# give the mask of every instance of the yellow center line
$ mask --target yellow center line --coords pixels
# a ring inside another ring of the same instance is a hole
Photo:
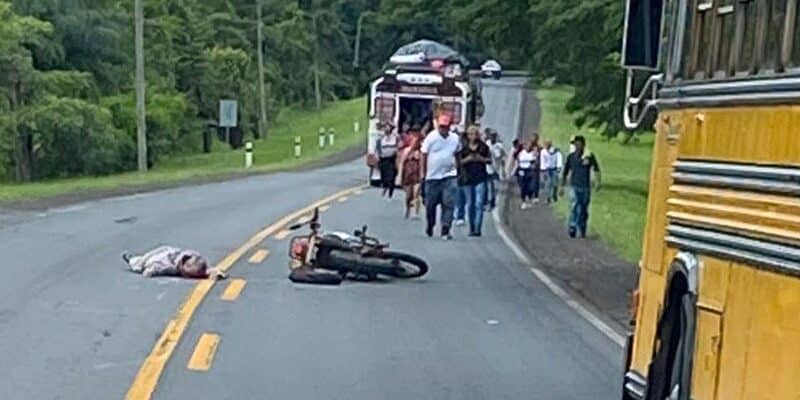
[[[221,300],[226,301],[235,301],[239,296],[243,290],[247,282],[243,279],[232,279],[228,285],[221,295]]]
[[[143,362],[126,395],[125,400],[150,400],[167,363],[174,351],[195,312],[215,283],[215,280],[204,280],[197,283],[192,291],[167,325],[148,356]],[[256,234],[240,247],[221,260],[216,266],[221,272],[226,272],[245,254],[257,246],[268,237],[302,215],[307,214],[317,208],[364,187],[363,185],[339,192],[284,217]]]
[[[218,334],[204,333],[199,339],[194,351],[188,363],[187,368],[194,371],[208,371],[210,368],[217,350],[220,339]]]
[[[282,240],[289,236],[291,233],[291,231],[287,229],[284,229],[277,233],[274,237],[274,239],[278,240]]]
[[[248,262],[252,264],[258,264],[262,262],[267,258],[269,254],[269,250],[265,249],[259,249],[249,258]]]

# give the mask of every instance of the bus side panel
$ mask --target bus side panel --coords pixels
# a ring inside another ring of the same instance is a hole
[[[742,390],[748,376],[747,371],[747,357],[750,332],[753,314],[760,307],[753,302],[755,293],[756,275],[756,270],[748,266],[733,264],[730,273],[728,292],[723,321],[722,332],[724,336],[720,353],[720,361],[718,399],[733,400],[744,400]]]
[[[647,372],[653,355],[654,344],[659,317],[661,313],[666,283],[664,276],[646,269],[641,269],[639,294],[640,296],[636,320],[631,369],[639,373],[643,376],[647,376]],[[677,251],[661,246],[661,262],[669,264],[675,257]]]
[[[717,382],[717,377],[719,365],[719,351],[721,340],[721,315],[717,313],[701,309],[697,314],[695,342],[694,367],[692,371],[692,400],[712,400],[716,399]]]
[[[800,106],[742,107],[720,109],[692,110],[683,111],[687,114],[684,120],[689,124],[687,131],[696,130],[689,137],[681,138],[680,150],[681,156],[686,158],[732,162],[740,162],[775,165],[780,164],[800,165],[800,127]],[[725,136],[736,140],[725,140],[720,137]]]
[[[756,283],[753,298],[759,300],[759,304],[753,304],[752,319],[749,329],[746,363],[746,380],[742,398],[750,400],[785,399],[800,399],[800,358],[797,350],[800,345],[800,281],[796,278],[760,270],[756,274]]]

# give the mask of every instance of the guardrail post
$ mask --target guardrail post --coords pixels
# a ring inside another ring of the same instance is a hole
[[[253,164],[253,144],[251,141],[247,141],[245,145],[245,168],[251,168]]]
[[[329,147],[333,147],[335,142],[335,130],[334,128],[330,128],[328,131],[328,145]]]
[[[300,158],[301,154],[301,138],[300,136],[296,136],[294,140],[294,154],[295,158]]]
[[[353,126],[354,132],[354,133],[358,134],[360,131],[360,124],[359,120],[354,120]]]
[[[324,149],[326,140],[325,135],[325,129],[324,127],[320,127],[319,130],[319,145],[320,149]]]

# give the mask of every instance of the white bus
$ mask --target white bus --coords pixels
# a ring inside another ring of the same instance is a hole
[[[472,79],[468,70],[468,63],[462,56],[450,48],[432,41],[418,41],[400,48],[390,60],[380,77],[373,81],[370,86],[368,112],[369,119],[368,136],[368,160],[374,160],[376,142],[381,132],[380,127],[389,122],[399,131],[405,125],[423,127],[428,131],[432,129],[435,117],[441,113],[449,113],[452,117],[454,130],[463,133],[470,124],[478,123],[483,112],[480,81],[479,77]],[[380,179],[378,168],[370,168],[370,181],[375,185]]]

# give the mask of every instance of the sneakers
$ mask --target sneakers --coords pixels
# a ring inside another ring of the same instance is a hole
[[[540,201],[539,198],[534,198],[533,200],[533,204],[539,204]]]
[[[126,251],[120,254],[123,261],[127,264],[130,264],[130,259],[132,258],[132,254],[130,252]]]
[[[529,204],[526,202],[522,202],[520,206],[521,209],[524,210],[528,209],[529,208]]]
[[[570,238],[576,238],[576,228],[574,227],[570,227],[568,233]]]
[[[443,227],[441,233],[442,238],[447,241],[454,239],[450,232],[450,228],[448,227]]]
[[[433,226],[427,226],[425,232],[428,237],[432,237],[433,235]]]
[[[459,219],[454,222],[455,227],[456,226],[461,226],[465,225],[465,220],[463,219]]]

